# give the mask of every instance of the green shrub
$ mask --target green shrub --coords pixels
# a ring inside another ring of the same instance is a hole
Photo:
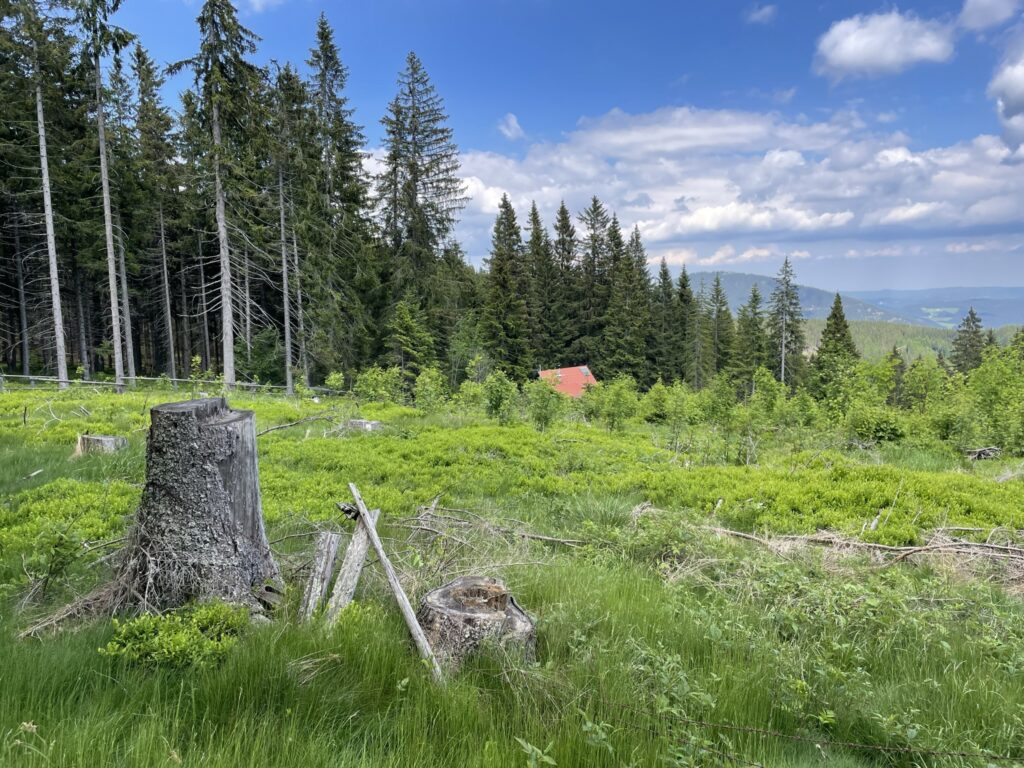
[[[653,423],[665,423],[668,413],[668,396],[669,390],[659,378],[643,397],[640,406],[641,417],[646,421]]]
[[[342,392],[345,388],[345,375],[341,372],[332,372],[325,378],[325,386],[329,389],[333,390],[337,392]]]
[[[503,371],[495,370],[490,373],[483,383],[483,388],[486,410],[489,417],[498,419],[502,424],[510,422],[515,414],[517,394],[517,389],[515,383],[511,381]]]
[[[374,366],[359,374],[354,387],[354,393],[362,401],[399,404],[403,401],[403,378],[401,370],[395,367],[385,369],[378,366]]]
[[[127,621],[113,620],[114,638],[99,652],[104,655],[123,658],[133,663],[181,668],[216,664],[234,647],[242,630],[247,626],[249,618],[247,608],[220,603],[203,603],[163,615],[146,614]]]
[[[564,412],[566,405],[566,397],[557,391],[551,382],[542,379],[538,379],[526,383],[523,388],[526,401],[527,413],[533,423],[540,431],[544,431]]]
[[[435,367],[427,367],[416,378],[414,386],[414,400],[417,408],[426,412],[434,412],[440,410],[447,403],[447,385],[444,375]]]
[[[610,430],[620,430],[627,420],[636,415],[638,403],[636,383],[630,376],[619,376],[610,384],[605,386],[603,392],[601,414]]]

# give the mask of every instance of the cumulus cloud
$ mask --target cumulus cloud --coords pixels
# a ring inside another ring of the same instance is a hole
[[[489,249],[489,235],[501,196],[507,193],[517,209],[525,211],[534,200],[549,226],[561,200],[575,213],[583,209],[595,193],[617,214],[625,229],[638,224],[654,264],[664,255],[674,264],[770,262],[797,251],[824,258],[855,248],[862,257],[882,248],[856,242],[882,239],[912,254],[909,244],[925,237],[942,236],[932,251],[941,253],[946,242],[1020,231],[1024,220],[1024,157],[995,135],[928,149],[912,149],[911,138],[900,132],[880,132],[877,122],[867,126],[855,113],[842,112],[814,121],[804,118],[788,119],[777,113],[680,107],[639,114],[617,111],[584,120],[557,142],[533,142],[517,155],[469,150],[462,155],[462,172],[470,197],[458,234],[472,260],[478,263]],[[759,250],[775,244],[773,255]],[[719,252],[728,243],[734,251]]]
[[[1020,4],[1020,0],[965,0],[958,22],[966,29],[977,31],[983,30],[1003,23],[1010,19],[1016,12]]]
[[[285,0],[247,0],[247,5],[248,9],[255,13],[260,13],[272,7],[282,4]]]
[[[894,10],[886,13],[854,16],[834,23],[818,41],[815,68],[818,73],[838,79],[848,76],[875,76],[898,73],[920,62],[946,62],[954,53],[954,28],[938,21],[926,20]]]
[[[1024,41],[1018,39],[1011,46],[989,83],[987,90],[989,97],[995,100],[998,113],[1007,139],[1016,144],[1024,143]]]
[[[498,129],[506,139],[513,141],[519,140],[525,137],[525,133],[519,123],[517,116],[512,113],[508,113],[498,122]]]
[[[744,13],[744,20],[750,24],[769,24],[777,17],[777,6],[773,4],[754,4]]]

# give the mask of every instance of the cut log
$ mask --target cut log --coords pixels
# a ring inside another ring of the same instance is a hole
[[[217,599],[248,606],[258,614],[266,601],[256,598],[266,584],[280,585],[280,575],[265,534],[260,495],[254,414],[250,411],[231,411],[223,397],[158,405],[151,409],[145,490],[118,567],[113,610],[167,610],[194,600]]]
[[[433,678],[439,684],[444,684],[444,676],[430,644],[417,620],[416,616],[394,569],[387,556],[375,527],[369,520],[369,512],[356,486],[349,482],[349,487],[357,506],[359,519],[366,521],[365,528],[369,539],[379,559],[404,619],[420,654],[430,667]]]
[[[327,606],[326,617],[329,624],[335,623],[340,613],[353,599],[371,542],[365,524],[361,518],[357,522],[355,531],[346,550],[343,562]],[[375,526],[380,513],[379,509],[368,510],[367,517],[370,525]]]
[[[300,620],[309,621],[320,606],[326,594],[334,569],[334,565],[341,537],[338,533],[322,532],[317,540],[312,571],[305,590],[299,616]]]
[[[450,669],[455,669],[486,640],[490,639],[507,648],[519,648],[529,660],[535,656],[536,638],[535,624],[509,593],[504,583],[497,579],[486,577],[464,576],[424,595],[417,617],[438,659]]]
[[[127,448],[128,443],[127,438],[120,436],[92,435],[79,435],[77,441],[74,456],[79,456],[88,453],[113,453]]]

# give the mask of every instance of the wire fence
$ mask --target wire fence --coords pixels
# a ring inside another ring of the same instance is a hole
[[[139,383],[157,387],[163,386],[195,392],[220,389],[226,387],[221,381],[203,379],[191,379],[137,376],[130,379],[126,377],[122,384],[107,380],[91,380],[69,378],[62,380],[56,376],[40,375],[20,375],[0,373],[0,391],[9,383],[22,385],[32,389],[51,390],[69,389],[98,391],[102,389],[129,391]],[[289,392],[285,386],[241,381],[234,384],[229,388],[238,391],[256,392],[286,396],[296,396],[298,391]],[[345,393],[330,388],[316,386],[302,388],[318,395],[336,395]]]

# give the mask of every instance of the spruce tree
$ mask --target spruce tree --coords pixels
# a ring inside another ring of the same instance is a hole
[[[648,342],[648,354],[652,374],[664,382],[670,382],[679,378],[681,373],[681,363],[677,306],[678,298],[666,261],[662,257],[652,297],[650,336]]]
[[[169,68],[172,73],[188,68],[193,71],[204,121],[210,131],[210,151],[203,155],[205,170],[213,172],[215,216],[219,253],[222,360],[223,381],[229,388],[235,384],[234,335],[234,297],[226,195],[227,172],[233,157],[241,155],[240,142],[232,142],[233,127],[243,123],[251,102],[250,95],[263,75],[246,57],[255,53],[258,37],[239,22],[235,8],[231,0],[205,0],[197,20],[200,36],[199,52],[193,57],[176,63]]]
[[[607,309],[608,294],[607,267],[611,260],[608,231],[611,222],[608,211],[595,195],[588,208],[578,217],[584,233],[581,245],[576,312],[578,323],[578,336],[571,348],[570,357],[574,360],[572,364],[597,366],[601,351],[600,347],[603,333],[603,322]]]
[[[171,272],[168,251],[168,211],[175,186],[174,153],[171,137],[173,123],[169,112],[161,102],[159,92],[165,81],[155,63],[142,46],[138,43],[133,51],[132,66],[137,88],[136,109],[139,184],[144,192],[144,199],[139,202],[147,211],[147,226],[151,240],[156,239],[159,253],[158,266],[165,349],[165,371],[171,379],[177,378],[175,330],[172,302]]]
[[[418,308],[418,299],[411,294],[396,303],[385,329],[386,335],[384,360],[386,364],[396,366],[401,370],[404,383],[407,388],[411,388],[417,376],[426,368],[434,364],[436,359],[433,339],[427,329],[422,313]]]
[[[384,240],[391,252],[393,289],[403,291],[410,287],[423,297],[423,283],[430,275],[456,223],[456,216],[465,203],[464,184],[458,175],[459,163],[458,152],[442,101],[418,57],[410,52],[407,57],[405,70],[398,77],[398,91],[383,119],[385,159],[378,186],[378,205]]]
[[[482,333],[488,353],[499,368],[514,380],[521,381],[527,378],[531,370],[528,308],[527,304],[528,284],[523,266],[523,249],[520,230],[514,209],[507,195],[503,195],[492,235],[492,246],[488,266],[486,294],[482,317]]]
[[[969,373],[981,364],[986,343],[985,337],[980,318],[972,306],[958,328],[952,344],[952,349],[950,360],[954,368],[961,373],[965,374]]]
[[[728,370],[731,363],[735,338],[735,324],[729,306],[727,297],[723,288],[720,275],[716,273],[712,286],[712,291],[709,301],[710,320],[712,328],[712,344],[715,374]]]
[[[559,366],[569,366],[578,363],[573,358],[581,336],[582,318],[581,314],[582,302],[580,295],[580,273],[578,261],[579,242],[570,213],[563,200],[556,214],[552,250],[558,276],[556,284],[552,288],[563,322],[558,337],[552,340],[557,351],[555,364]]]
[[[831,310],[827,318],[820,342],[811,362],[811,390],[818,398],[830,398],[835,392],[836,388],[844,382],[849,376],[853,365],[860,357],[846,319],[840,294],[836,294]]]
[[[532,202],[528,225],[529,237],[526,249],[526,259],[530,299],[529,304],[532,356],[537,365],[543,368],[556,367],[561,351],[559,345],[566,320],[564,316],[564,306],[559,300],[559,269],[555,259],[551,240],[542,223],[536,204]]]
[[[685,338],[687,358],[686,382],[695,389],[702,389],[710,383],[715,374],[715,365],[712,310],[703,284],[700,291],[692,297],[686,309],[685,318]]]
[[[692,384],[694,379],[693,364],[693,351],[691,340],[692,331],[700,325],[694,323],[695,299],[688,273],[684,264],[677,280],[675,289],[676,299],[673,306],[675,315],[674,321],[676,330],[675,337],[678,353],[677,363],[678,367],[678,376],[681,380]]]
[[[747,302],[738,310],[736,328],[736,337],[732,360],[731,372],[744,397],[750,397],[754,391],[754,375],[758,369],[769,365],[768,346],[762,298],[758,286],[754,282]]]
[[[647,338],[650,331],[650,281],[646,265],[646,254],[639,231],[635,227],[624,251],[613,259],[609,303],[604,323],[601,365],[601,372],[606,379],[624,374],[643,384],[649,383],[646,355]],[[618,254],[621,238],[617,222],[614,218],[609,230],[610,251]]]
[[[794,281],[794,273],[788,256],[784,261],[776,281],[776,286],[771,296],[768,320],[769,336],[772,368],[778,380],[791,388],[795,388],[802,380],[804,369],[804,320],[799,298],[798,288]]]

